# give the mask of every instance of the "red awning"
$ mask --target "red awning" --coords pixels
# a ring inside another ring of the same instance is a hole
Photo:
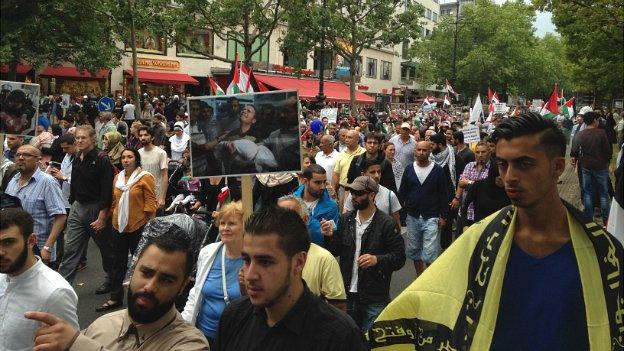
[[[188,74],[180,73],[155,72],[149,71],[138,71],[138,75],[139,81],[144,82],[148,82],[160,84],[182,84],[199,85],[199,82],[194,78]],[[133,70],[125,70],[124,72],[132,77],[133,75]]]
[[[38,76],[47,77],[54,77],[77,78],[91,78],[102,79],[107,77],[109,73],[109,69],[101,69],[96,72],[94,76],[88,71],[81,71],[74,67],[63,66],[55,67],[47,66]]]
[[[32,70],[33,67],[30,65],[26,65],[18,64],[16,69],[16,73],[19,74],[24,74]],[[0,72],[4,73],[8,73],[9,69],[9,65],[7,64],[2,64],[0,68]]]
[[[282,90],[286,90],[290,89],[298,91],[300,99],[307,99],[311,100],[315,99],[318,94],[318,89],[319,83],[318,79],[301,79],[289,77],[268,75],[258,74],[254,74],[256,80],[276,89]],[[349,86],[341,82],[331,81],[324,81],[324,92],[327,101],[347,102],[350,101],[350,93]],[[366,94],[356,91],[356,101],[360,103],[374,103],[374,98]]]

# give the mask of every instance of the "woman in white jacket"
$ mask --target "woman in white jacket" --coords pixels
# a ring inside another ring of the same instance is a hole
[[[195,284],[190,293],[182,315],[183,319],[195,326],[204,333],[208,340],[212,344],[216,336],[220,316],[228,303],[241,296],[238,280],[238,274],[243,264],[241,253],[243,242],[243,212],[241,201],[225,205],[220,211],[217,219],[221,241],[213,243],[203,248],[199,254]]]

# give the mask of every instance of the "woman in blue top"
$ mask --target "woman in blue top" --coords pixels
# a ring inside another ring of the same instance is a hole
[[[244,263],[241,254],[243,242],[243,212],[241,201],[227,204],[220,210],[216,221],[219,225],[220,240],[203,248],[199,255],[194,287],[190,291],[182,316],[185,320],[202,331],[211,344],[216,336],[220,316],[228,303],[241,296],[238,280],[238,273]]]

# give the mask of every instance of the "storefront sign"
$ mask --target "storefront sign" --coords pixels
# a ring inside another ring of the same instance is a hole
[[[169,70],[176,71],[180,69],[180,62],[175,60],[170,60],[150,58],[141,58],[137,58],[137,63],[139,67],[144,68],[154,69],[161,70]]]

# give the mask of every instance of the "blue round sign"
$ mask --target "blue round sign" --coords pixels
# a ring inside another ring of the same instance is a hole
[[[113,111],[115,104],[114,100],[112,98],[108,97],[103,97],[99,100],[98,105],[98,110],[101,112],[109,112]]]

